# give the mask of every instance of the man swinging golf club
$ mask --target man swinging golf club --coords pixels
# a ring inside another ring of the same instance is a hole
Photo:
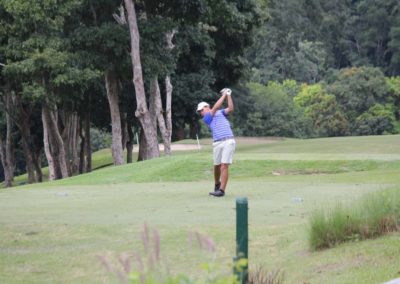
[[[229,175],[229,166],[232,162],[236,144],[235,142],[233,133],[229,122],[227,116],[234,110],[234,106],[231,95],[232,91],[228,88],[225,88],[220,91],[221,96],[211,109],[209,104],[205,102],[200,102],[197,107],[197,112],[202,116],[204,121],[212,132],[213,140],[214,177],[215,183],[214,191],[209,193],[211,195],[217,197],[224,197]],[[227,99],[228,107],[224,109],[219,109],[222,105],[225,99]]]

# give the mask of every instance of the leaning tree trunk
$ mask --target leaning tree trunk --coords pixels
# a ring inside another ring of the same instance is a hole
[[[132,0],[124,0],[125,5],[128,15],[128,23],[131,41],[131,58],[133,69],[133,81],[135,88],[137,107],[135,114],[141,124],[144,137],[144,145],[142,142],[139,147],[146,147],[145,151],[141,151],[145,155],[138,158],[141,160],[145,160],[159,157],[159,151],[157,137],[157,132],[153,124],[147,105],[145,92],[143,78],[140,54],[140,40],[135,8]]]
[[[48,135],[47,143],[51,142],[50,147],[50,153],[52,157],[53,162],[55,162],[56,178],[60,177],[61,178],[68,178],[68,169],[66,159],[66,154],[63,141],[58,127],[57,118],[58,120],[57,110],[51,111],[45,103],[42,107],[44,119],[44,124],[46,124],[47,130],[47,137]],[[60,172],[61,176],[58,176],[58,169]]]
[[[49,134],[48,126],[47,117],[45,114],[44,108],[42,108],[42,114],[43,134],[43,140],[45,153],[48,164],[48,171],[49,169],[48,180],[50,181],[54,180],[57,178],[56,167],[55,162],[51,153],[51,148],[50,150],[51,144]]]
[[[149,101],[153,104],[151,107],[152,110],[151,113],[154,113],[155,116],[154,121],[157,121],[158,126],[163,140],[164,147],[164,151],[166,155],[170,155],[171,151],[171,141],[169,136],[168,135],[168,128],[167,130],[165,119],[164,119],[162,106],[160,90],[157,78],[154,78],[151,83],[151,98],[153,98]]]
[[[23,151],[25,156],[27,173],[28,173],[28,182],[31,183],[38,182],[42,182],[42,173],[41,169],[39,155],[40,157],[41,147],[37,147],[33,141],[31,130],[31,119],[32,106],[28,106],[22,103],[22,99],[20,94],[16,93],[13,97],[13,107],[15,111],[15,123],[19,130],[21,137]]]
[[[118,84],[116,75],[114,70],[107,70],[105,73],[105,77],[107,93],[107,96],[109,104],[111,116],[112,132],[112,156],[114,165],[120,165],[124,163],[123,155],[122,142],[122,136],[121,119],[119,107],[118,92]]]

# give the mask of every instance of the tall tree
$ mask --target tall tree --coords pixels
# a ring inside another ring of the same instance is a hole
[[[73,50],[83,56],[82,61],[103,74],[106,97],[109,105],[109,110],[111,121],[112,143],[111,147],[113,160],[114,165],[119,165],[124,163],[123,154],[123,138],[121,118],[123,115],[120,110],[120,105],[121,81],[124,75],[124,67],[128,58],[126,50],[129,40],[129,35],[127,31],[119,25],[115,18],[119,16],[117,13],[120,6],[119,2],[112,0],[90,1],[85,1],[83,8],[80,12],[80,23],[74,31],[73,36]]]
[[[29,101],[39,103],[42,107],[43,140],[49,165],[50,178],[64,178],[71,174],[70,160],[68,156],[68,147],[62,136],[67,120],[60,119],[68,113],[75,113],[63,109],[63,99],[70,97],[70,93],[77,93],[73,89],[97,76],[88,69],[81,69],[75,55],[69,51],[68,41],[65,41],[66,25],[73,22],[74,13],[80,6],[80,1],[76,0],[66,1],[62,3],[45,2],[25,3],[4,0],[1,4],[10,16],[10,38],[8,42],[9,60],[4,73],[11,78],[20,78],[20,94]],[[76,129],[65,133],[76,133]],[[73,142],[77,144],[77,138]],[[66,134],[67,140],[71,141]]]
[[[154,158],[159,156],[159,152],[156,129],[149,111],[146,99],[140,52],[140,38],[137,20],[135,5],[132,0],[124,0],[126,11],[127,9],[127,17],[131,40],[131,57],[133,72],[133,82],[135,87],[135,91],[137,107],[135,114],[141,124],[143,136],[143,143],[141,143],[142,151],[142,155],[141,159],[145,160]]]

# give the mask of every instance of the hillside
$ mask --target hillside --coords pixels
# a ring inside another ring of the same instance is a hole
[[[212,169],[210,140],[201,140],[202,150],[176,151],[172,156],[118,167],[104,167],[87,174],[57,181],[0,190],[0,283],[117,283],[116,278],[108,273],[95,256],[101,255],[117,263],[117,256],[122,253],[141,250],[141,232],[144,222],[158,231],[161,239],[161,255],[171,272],[184,272],[194,277],[204,274],[198,267],[203,262],[215,263],[215,273],[231,274],[232,257],[235,253],[235,216],[233,210],[236,196],[247,196],[249,201],[250,239],[249,258],[250,266],[263,265],[269,270],[280,268],[285,271],[285,283],[378,283],[397,277],[400,251],[399,232],[369,241],[347,243],[331,249],[310,253],[307,242],[308,215],[314,208],[334,206],[338,201],[350,204],[364,194],[385,189],[400,190],[400,135],[389,136],[349,137],[301,140],[291,139],[259,139],[239,138],[226,196],[220,200],[207,196],[212,187]],[[216,257],[188,247],[189,232],[199,232],[212,238],[216,245]],[[96,159],[105,161],[107,154],[104,150],[95,155]]]

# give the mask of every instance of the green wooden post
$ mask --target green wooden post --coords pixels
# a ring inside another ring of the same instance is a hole
[[[248,203],[247,198],[241,197],[236,199],[236,244],[237,248],[235,261],[234,272],[238,277],[241,284],[246,284],[248,281]]]

